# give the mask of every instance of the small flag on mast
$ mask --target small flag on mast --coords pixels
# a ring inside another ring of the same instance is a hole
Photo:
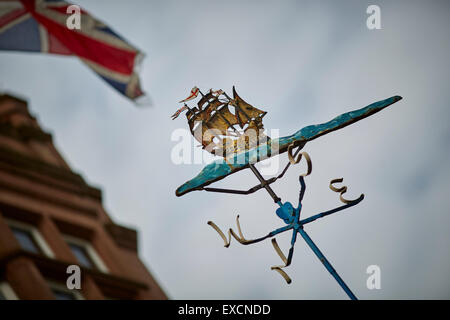
[[[187,105],[186,104],[181,108],[179,109],[171,116],[173,121],[174,120],[179,116],[179,114],[183,111],[189,109]]]
[[[136,70],[143,54],[107,26],[82,9],[80,11],[80,28],[69,29],[66,23],[72,12],[69,8],[72,4],[65,1],[51,0],[12,0],[0,2],[0,50],[7,50],[50,53],[64,55],[72,55],[76,56],[111,86],[125,96],[133,100],[143,95]]]
[[[193,99],[197,97],[199,92],[199,90],[195,85],[194,87],[191,91],[189,96],[185,99],[178,102],[181,103],[182,103]]]
[[[216,97],[217,97],[223,94],[224,92],[222,89],[216,90],[215,91],[211,89],[210,90],[211,94],[215,96]]]

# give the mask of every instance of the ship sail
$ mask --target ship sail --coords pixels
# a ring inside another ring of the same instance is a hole
[[[263,132],[263,128],[262,119],[266,112],[254,107],[243,100],[237,93],[233,86],[233,100],[223,90],[212,91],[212,89],[205,95],[199,91],[202,97],[197,103],[197,107],[191,108],[187,107],[188,111],[186,115],[191,133],[197,141],[201,143],[202,147],[207,151],[214,154],[224,156],[239,152],[243,149],[256,147],[260,141],[266,141],[268,137]],[[230,110],[230,106],[234,109],[234,113]],[[221,99],[222,94],[227,99]],[[241,130],[239,130],[234,126],[238,126]]]
[[[194,121],[189,122],[192,134],[196,139],[198,141],[205,147],[209,145],[213,142],[214,137],[217,137],[219,141],[223,140],[222,136],[233,136],[229,130],[231,126],[238,124],[236,116],[232,114],[227,105],[217,100],[210,104],[208,108],[203,110],[203,112],[196,117],[195,121],[200,123],[196,125]],[[218,107],[222,105],[222,108]],[[215,113],[212,116],[211,113]]]
[[[219,129],[223,135],[228,135],[229,130],[228,129],[232,126],[238,124],[237,117],[230,112],[228,105],[224,105],[221,109],[215,110],[217,111],[213,114],[208,122],[208,125],[213,127]]]
[[[198,103],[197,103],[200,110],[202,110],[203,105],[209,101],[210,99],[215,98],[212,92],[211,91],[205,95],[200,99]]]
[[[250,120],[254,118],[260,117],[262,118],[266,113],[266,112],[254,107],[243,100],[237,93],[235,89],[235,87],[233,87],[233,93],[234,101],[233,101],[236,108],[236,115],[240,125],[242,129],[244,125],[244,124],[249,122]]]

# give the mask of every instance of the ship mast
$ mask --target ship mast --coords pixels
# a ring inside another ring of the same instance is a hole
[[[246,124],[248,125],[244,131],[245,133],[249,128],[261,130],[262,126],[261,118],[267,113],[252,106],[246,102],[237,94],[233,85],[233,99],[228,96],[225,92],[221,90],[214,92],[211,90],[205,94],[198,89],[198,93],[203,97],[197,102],[197,107],[190,108],[185,105],[189,110],[187,114],[188,122],[192,135],[202,144],[203,148],[212,153],[217,154],[219,150],[227,152],[231,149],[235,152],[237,149],[239,139],[245,139],[245,145],[253,145],[257,140],[250,138],[247,142],[246,138],[242,138],[243,134],[234,126],[238,124],[243,130]],[[200,121],[202,127],[195,126],[195,121]],[[229,106],[234,107],[235,112],[231,113]],[[222,94],[227,98],[225,99],[219,99]],[[226,138],[226,136],[238,138],[236,139]],[[259,137],[259,131],[256,136]]]

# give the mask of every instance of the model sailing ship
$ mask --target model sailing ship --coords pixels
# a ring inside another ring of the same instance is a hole
[[[231,98],[222,90],[213,91],[211,88],[208,93],[204,94],[195,86],[191,91],[190,96],[179,102],[185,105],[172,115],[173,120],[177,118],[181,112],[188,110],[186,115],[191,133],[201,144],[203,149],[215,155],[226,157],[255,147],[262,142],[266,142],[270,138],[263,133],[264,129],[262,119],[267,112],[261,110],[245,102],[237,93],[233,85],[233,98]],[[200,93],[201,99],[197,102],[197,107],[190,108],[185,102],[196,99]]]

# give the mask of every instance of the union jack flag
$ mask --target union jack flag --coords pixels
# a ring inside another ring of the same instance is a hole
[[[66,11],[72,4],[65,1],[53,0],[10,0],[0,2],[0,50],[7,50],[37,52],[76,56],[110,85],[127,97],[133,100],[144,94],[141,90],[139,80],[136,69],[143,55],[140,51],[131,45],[107,26],[82,9],[80,11],[80,29],[69,29],[66,24],[67,19],[71,14]]]

